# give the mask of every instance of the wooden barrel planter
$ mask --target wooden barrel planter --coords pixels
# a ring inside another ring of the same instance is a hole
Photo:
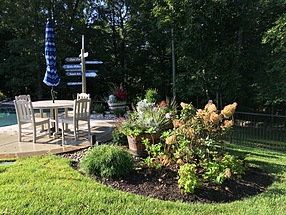
[[[141,134],[134,138],[133,136],[127,136],[129,148],[129,151],[134,155],[140,157],[147,157],[148,155],[146,149],[145,144],[142,143],[142,140],[145,139],[149,139],[149,140],[151,144],[155,144],[160,142],[160,134],[147,134],[143,133],[145,134]]]

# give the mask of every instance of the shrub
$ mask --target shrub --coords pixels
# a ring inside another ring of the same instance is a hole
[[[192,104],[181,103],[182,108],[183,108],[179,116],[173,120],[174,129],[163,134],[165,140],[164,153],[179,165],[183,165],[185,163],[194,163],[199,164],[202,160],[206,159],[210,161],[214,157],[218,157],[222,153],[223,143],[220,139],[222,136],[230,130],[233,124],[233,120],[232,116],[237,105],[236,103],[226,106],[221,113],[217,113],[216,107],[211,101],[204,107],[206,108],[196,110]]]
[[[133,168],[133,160],[132,155],[122,148],[118,146],[110,145],[101,145],[91,149],[87,155],[83,157],[80,163],[80,166],[87,174],[99,176],[107,178],[118,177],[123,176],[129,173]]]
[[[104,105],[103,104],[99,104],[95,103],[92,108],[92,110],[96,112],[96,113],[103,114],[104,114],[106,109]]]
[[[243,161],[234,156],[229,155],[225,155],[223,144],[221,140],[222,135],[226,134],[232,128],[233,122],[233,115],[237,105],[236,103],[225,106],[220,113],[210,99],[204,109],[195,109],[192,104],[181,103],[182,110],[179,115],[173,116],[173,129],[164,132],[161,136],[162,143],[151,145],[146,144],[146,149],[149,156],[147,159],[149,166],[159,165],[162,166],[176,166],[178,169],[179,179],[178,183],[183,192],[192,193],[196,187],[206,180],[221,184],[228,178],[239,177],[244,173],[245,169]]]
[[[147,101],[147,102],[152,103],[157,103],[160,99],[160,95],[159,97],[158,90],[156,89],[148,89],[146,92],[145,97]]]
[[[118,108],[113,110],[114,115],[118,117],[123,116],[126,112],[125,108]]]
[[[128,143],[126,135],[124,135],[121,131],[120,133],[119,127],[116,126],[112,132],[113,143],[115,143],[117,145],[122,145],[120,146],[128,145]]]
[[[188,163],[184,165],[180,167],[180,168],[178,171],[179,178],[178,182],[179,186],[182,190],[180,191],[187,193],[194,193],[194,189],[200,185],[201,184],[198,177],[197,176],[196,170],[196,165],[194,164],[188,164]]]

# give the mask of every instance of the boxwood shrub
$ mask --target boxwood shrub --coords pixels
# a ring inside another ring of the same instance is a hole
[[[124,149],[118,146],[112,145],[108,145],[104,145],[96,146],[89,151],[82,159],[80,163],[81,169],[90,175],[100,176],[106,178],[114,178],[118,177],[123,176],[129,173],[133,168],[134,161],[132,155]]]

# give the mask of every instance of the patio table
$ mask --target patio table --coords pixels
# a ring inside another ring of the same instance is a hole
[[[67,115],[68,111],[68,108],[73,108],[74,102],[73,100],[54,100],[54,103],[53,100],[44,100],[42,101],[38,101],[32,102],[33,108],[33,109],[37,109],[40,110],[40,116],[43,117],[43,114],[45,109],[49,109],[50,111],[51,121],[55,123],[55,133],[53,134],[58,134],[59,132],[59,109],[64,109],[65,114]]]

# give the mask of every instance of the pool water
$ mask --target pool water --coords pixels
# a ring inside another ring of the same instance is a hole
[[[13,161],[0,161],[0,165],[6,165],[13,164],[15,162]]]
[[[12,125],[17,124],[16,114],[15,110],[9,109],[1,109],[0,107],[0,127]]]
[[[2,127],[17,124],[17,121],[15,109],[5,108],[0,108],[0,127]],[[49,118],[50,115],[49,110],[45,110],[45,112]],[[59,114],[64,113],[64,109],[59,109]],[[36,110],[33,112],[38,113],[39,113],[39,110]]]

